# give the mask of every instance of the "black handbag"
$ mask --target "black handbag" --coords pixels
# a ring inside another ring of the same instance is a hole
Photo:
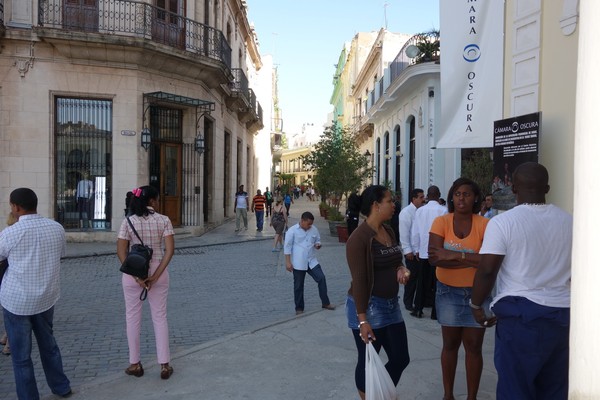
[[[128,217],[126,217],[129,224],[133,232],[139,240],[141,244],[136,244],[132,245],[127,256],[121,266],[120,271],[126,274],[131,275],[140,279],[145,279],[148,277],[150,260],[151,260],[153,253],[153,249],[145,245]],[[147,294],[147,290],[145,287],[140,295],[140,300],[145,300]]]

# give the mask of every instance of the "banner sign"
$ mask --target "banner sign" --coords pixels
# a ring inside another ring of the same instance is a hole
[[[499,0],[444,0],[440,2],[441,106],[441,130],[436,148],[473,148],[492,147],[492,136],[490,132],[494,121],[502,117],[503,84],[504,2]]]
[[[494,144],[493,152],[494,166],[493,192],[512,185],[512,173],[516,167],[525,162],[538,162],[539,148],[539,136],[541,129],[541,112],[537,112],[531,114],[495,121],[493,130]]]

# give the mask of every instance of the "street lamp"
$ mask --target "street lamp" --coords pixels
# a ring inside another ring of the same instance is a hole
[[[143,128],[141,132],[141,146],[147,151],[150,146],[151,142],[151,134],[149,129],[147,128]]]
[[[201,155],[205,150],[205,141],[202,135],[200,134],[197,135],[194,142],[194,148],[197,153]]]

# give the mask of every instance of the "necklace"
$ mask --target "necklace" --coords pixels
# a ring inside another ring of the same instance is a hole
[[[385,228],[384,227],[382,232],[381,228],[382,229],[381,227],[377,232],[377,238],[380,243],[385,244],[386,247],[391,247],[391,243],[389,239],[389,236],[385,230]]]
[[[538,207],[547,205],[548,204],[541,202],[543,203],[521,203],[518,205],[524,205]]]

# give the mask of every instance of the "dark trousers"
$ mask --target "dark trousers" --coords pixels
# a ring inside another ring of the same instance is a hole
[[[329,305],[330,303],[327,293],[327,287],[325,275],[322,271],[320,263],[313,268],[306,271],[293,269],[294,285],[294,289],[295,311],[304,311],[304,283],[306,274],[308,273],[318,285],[319,295],[323,306]]]
[[[429,264],[428,259],[419,259],[419,266],[420,272],[418,278],[414,302],[416,311],[422,311],[423,308],[431,304],[435,311],[435,298],[433,290],[435,279],[435,268]]]
[[[408,365],[410,361],[405,323],[403,322],[376,329],[372,329],[377,340],[372,343],[378,354],[382,346],[385,351],[389,361],[385,365],[386,369],[390,375],[394,384],[397,385],[404,370]],[[366,346],[360,337],[360,330],[354,328],[352,331],[358,352],[358,360],[355,369],[355,382],[357,389],[364,393],[365,391],[365,360]]]
[[[271,215],[272,213],[272,202],[268,202],[267,200],[266,207],[266,215],[267,217]]]
[[[408,281],[404,287],[404,291],[403,302],[407,309],[413,309],[415,304],[415,295],[419,277],[420,273],[419,261],[414,258],[411,260],[406,260],[406,266],[410,272],[410,276]]]
[[[497,318],[494,361],[498,375],[497,400],[528,399],[568,399],[569,339],[570,309],[542,306],[522,297],[509,296],[501,299],[493,307],[493,311]]]

